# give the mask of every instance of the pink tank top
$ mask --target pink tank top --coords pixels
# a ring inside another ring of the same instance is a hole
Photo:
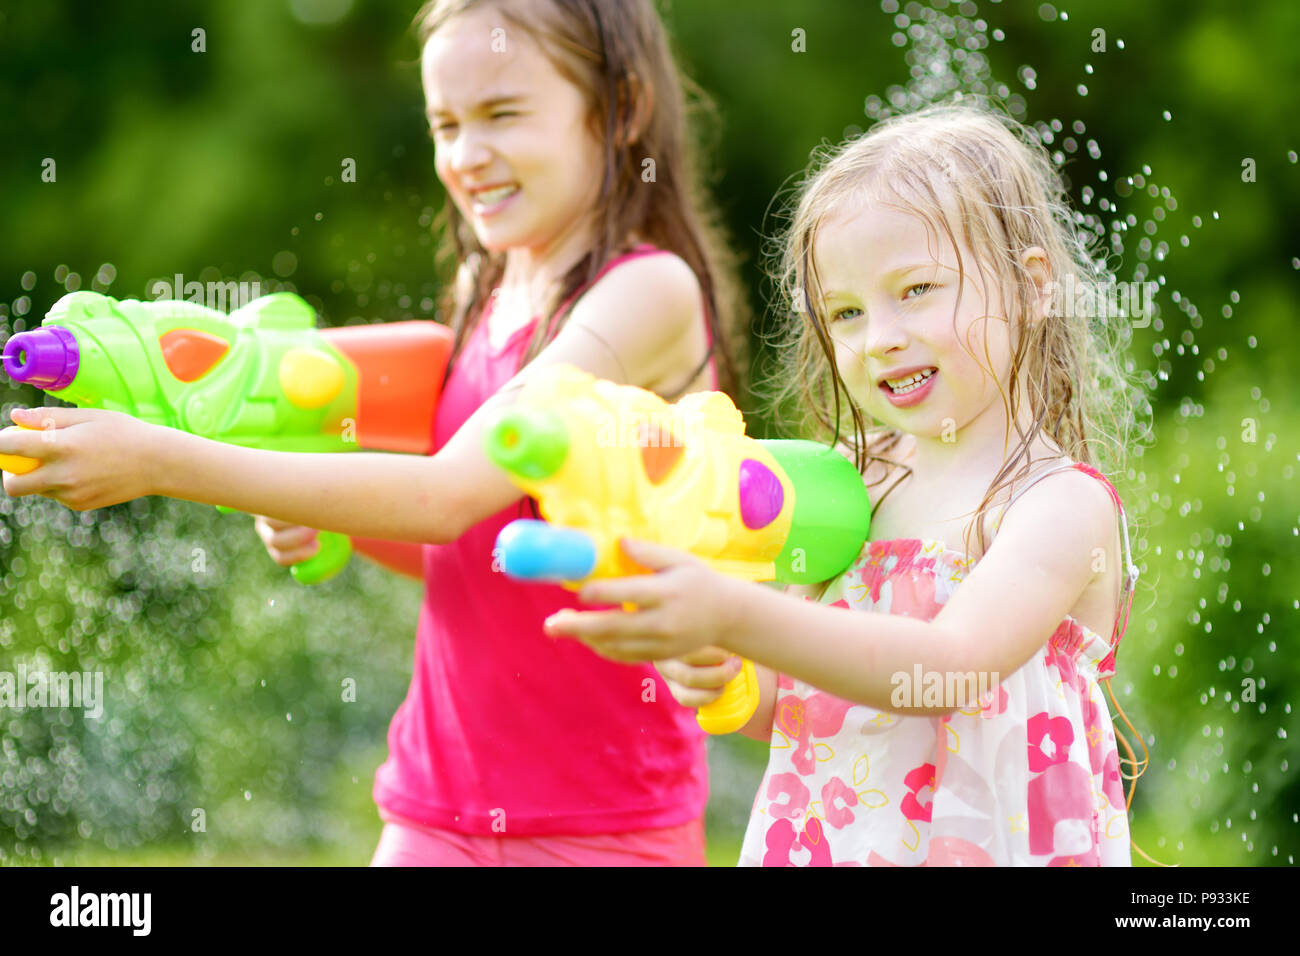
[[[542,621],[561,607],[581,607],[574,594],[558,586],[520,583],[492,570],[492,552],[498,532],[512,519],[534,516],[523,500],[471,528],[452,544],[424,546],[426,592],[417,630],[414,670],[407,697],[395,715],[388,734],[389,758],[377,771],[373,795],[380,809],[428,826],[481,835],[600,834],[675,826],[702,816],[709,791],[702,734],[693,711],[678,705],[652,665],[630,666],[605,660],[574,639],[552,639],[543,633]],[[513,377],[537,319],[516,331],[499,351],[489,344],[486,314],[458,355],[444,387],[434,427],[434,450],[440,449],[482,403]],[[600,275],[628,259],[663,252],[644,244],[607,264]]]

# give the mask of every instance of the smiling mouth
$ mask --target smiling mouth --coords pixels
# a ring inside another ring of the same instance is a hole
[[[898,396],[906,395],[921,388],[939,369],[931,367],[899,379],[886,379],[880,383],[880,388]]]
[[[480,211],[493,208],[519,191],[519,187],[514,183],[471,194],[471,201],[475,209]]]

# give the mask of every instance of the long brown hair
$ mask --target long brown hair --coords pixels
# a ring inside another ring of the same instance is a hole
[[[728,246],[717,212],[704,191],[693,139],[688,133],[688,109],[683,87],[691,90],[694,102],[707,111],[709,101],[676,67],[662,23],[648,0],[432,0],[421,7],[412,22],[421,46],[449,20],[471,8],[490,3],[505,20],[531,35],[559,72],[587,96],[593,132],[604,149],[604,172],[596,210],[596,239],[586,254],[570,269],[546,306],[521,360],[521,368],[541,351],[562,327],[579,292],[585,289],[608,261],[627,249],[633,235],[681,257],[693,270],[701,285],[713,339],[713,351],[670,398],[682,393],[712,358],[719,358],[719,386],[734,395],[740,383],[742,342],[749,318],[738,275],[738,262]],[[453,361],[483,316],[485,305],[504,274],[505,256],[485,250],[449,195],[435,227],[441,235],[439,263],[454,263],[458,281],[445,283],[444,308],[454,331]],[[641,95],[654,104],[638,136],[628,137]],[[643,180],[643,161],[652,160],[653,176]]]

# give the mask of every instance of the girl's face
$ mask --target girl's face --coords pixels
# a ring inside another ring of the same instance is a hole
[[[989,410],[1004,416],[998,383],[982,365],[991,367],[1006,389],[1010,364],[1010,338],[994,276],[987,274],[987,287],[994,301],[986,303],[976,258],[963,242],[961,263],[966,273],[959,303],[957,258],[945,234],[931,238],[923,219],[873,200],[857,200],[825,220],[815,239],[814,257],[824,301],[822,305],[841,378],[864,412],[883,424],[923,438],[947,439]],[[915,373],[929,374],[918,384]]]
[[[504,23],[488,9],[472,9],[445,24],[426,43],[422,57],[422,78],[440,180],[484,247],[493,252],[522,247],[542,252],[583,222],[596,204],[603,172],[603,150],[588,128],[589,106],[581,91],[563,76],[525,31]]]

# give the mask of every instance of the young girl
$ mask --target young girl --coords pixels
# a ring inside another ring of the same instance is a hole
[[[715,226],[705,217],[686,137],[683,96],[662,26],[648,0],[609,5],[595,0],[436,0],[417,13],[423,79],[438,174],[448,193],[446,234],[459,266],[452,307],[456,343],[435,426],[435,455],[425,458],[378,455],[284,455],[217,444],[106,412],[46,408],[14,419],[34,425],[53,418],[55,434],[7,437],[3,450],[44,459],[31,475],[4,477],[9,494],[41,493],[84,511],[154,492],[276,517],[278,531],[308,557],[310,526],[378,539],[358,543],[386,565],[426,580],[411,687],[389,730],[389,759],[377,772],[374,794],[386,825],[373,864],[704,864],[702,816],[707,796],[707,766],[695,715],[675,705],[661,683],[659,707],[644,703],[644,683],[655,669],[611,664],[577,644],[546,639],[543,618],[576,599],[558,586],[520,586],[491,571],[497,531],[524,512],[520,493],[482,452],[485,423],[540,366],[564,362],[674,398],[687,391],[718,387],[717,359],[733,374],[725,339],[741,301]]]
[[[1057,290],[1071,274],[1075,287],[1100,279],[1074,230],[1051,159],[995,115],[967,107],[938,107],[885,122],[832,155],[804,187],[784,243],[783,286],[802,315],[787,352],[788,375],[776,398],[798,395],[829,435],[854,422],[845,453],[855,458],[873,499],[871,537],[855,564],[824,587],[815,602],[720,576],[677,550],[626,540],[628,554],[659,574],[589,584],[579,596],[596,603],[634,602],[638,611],[558,612],[547,631],[572,635],[615,660],[657,660],[681,704],[707,704],[737,669],[725,651],[758,663],[762,703],[743,732],[771,743],[768,768],[755,801],[740,860],[745,865],[1128,865],[1130,839],[1115,732],[1098,684],[1112,675],[1136,579],[1120,497],[1094,464],[1102,414],[1123,424],[1129,391],[1113,350],[1091,335],[1087,320],[1061,310]]]

